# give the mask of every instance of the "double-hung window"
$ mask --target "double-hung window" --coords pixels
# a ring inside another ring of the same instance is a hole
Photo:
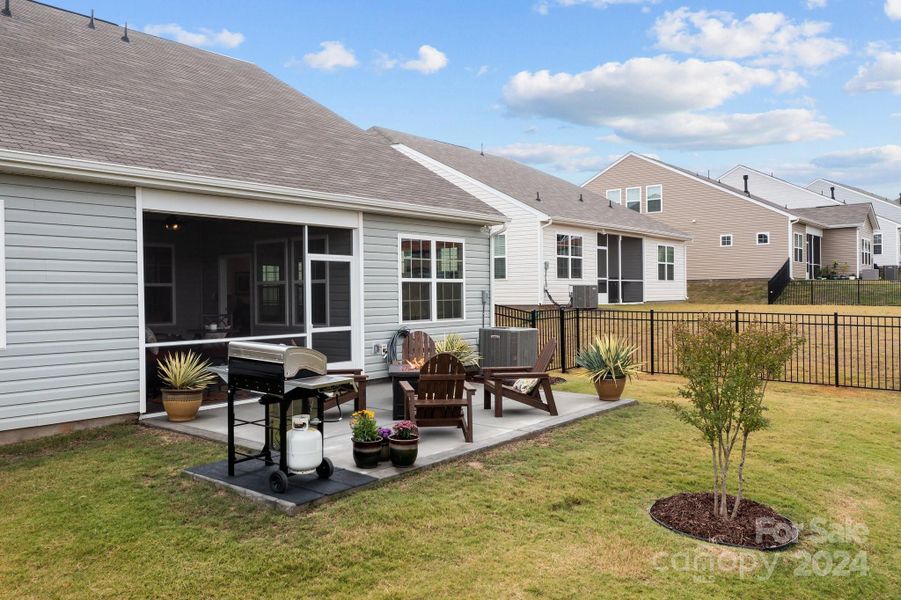
[[[556,239],[557,278],[561,279],[581,279],[582,275],[583,246],[582,241],[582,236],[578,235],[561,234],[557,234]]]
[[[147,244],[144,249],[144,280],[145,318],[147,325],[171,325],[175,323],[175,269],[174,246],[162,244]]]
[[[499,234],[494,239],[493,261],[494,279],[502,280],[506,278],[507,265],[506,260],[507,253],[506,250],[506,238],[505,234]]]
[[[626,188],[626,207],[637,212],[641,212],[641,187],[635,187],[633,188]]]
[[[864,265],[868,265],[872,263],[871,241],[868,239],[861,239],[861,263]]]
[[[423,238],[401,236],[400,241],[401,300],[401,321],[425,321],[459,319],[464,318],[464,241]]]
[[[804,235],[800,233],[793,233],[793,257],[794,261],[800,263],[804,262]]]
[[[255,247],[255,268],[256,308],[255,321],[257,325],[287,325],[288,319],[288,299],[289,295],[288,272],[288,240],[275,240],[274,241],[256,242]]]
[[[873,254],[878,255],[882,254],[882,233],[873,233]]]
[[[646,213],[658,213],[662,212],[662,185],[651,185],[646,187],[646,202],[647,206]]]
[[[609,201],[617,204],[621,204],[622,200],[621,193],[621,189],[617,188],[618,189],[610,189],[606,190],[606,197]]]
[[[674,260],[675,250],[674,246],[662,245],[657,245],[658,259],[658,281],[673,281],[674,277],[675,259]]]
[[[721,234],[720,237],[720,247],[731,247],[733,244],[733,239],[732,234]]]

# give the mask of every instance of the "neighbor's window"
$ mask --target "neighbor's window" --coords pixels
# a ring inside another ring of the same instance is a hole
[[[641,212],[641,187],[626,188],[626,207],[637,212]]]
[[[873,254],[880,255],[882,254],[882,233],[873,233]]]
[[[621,189],[610,189],[606,191],[606,198],[610,201],[617,204],[621,204],[622,200],[621,195]]]
[[[464,315],[464,245],[462,241],[457,241],[411,238],[401,238],[400,243],[401,277],[401,321],[412,321],[462,319]]]
[[[769,245],[769,232],[761,232],[756,234],[756,241],[757,245]]]
[[[733,239],[731,234],[724,234],[720,236],[720,247],[731,247],[733,244]]]
[[[799,263],[804,262],[804,235],[800,233],[794,233],[793,238],[793,245],[794,261]]]
[[[494,279],[506,279],[506,238],[505,234],[499,234],[495,238],[493,257]]]
[[[582,236],[565,234],[557,234],[556,239],[557,273],[557,277],[561,279],[581,279],[582,275]]]
[[[861,239],[861,263],[867,265],[872,264],[871,241],[868,239]]]
[[[646,193],[647,213],[658,213],[662,212],[662,185],[652,185],[646,187]]]
[[[658,245],[658,280],[663,281],[674,281],[674,268],[675,264],[674,257],[674,246]]]
[[[144,283],[145,317],[147,325],[171,325],[175,323],[175,274],[174,247],[170,245],[157,245],[147,244],[144,249]]]

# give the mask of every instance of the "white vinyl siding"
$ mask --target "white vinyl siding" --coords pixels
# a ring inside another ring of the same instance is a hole
[[[651,185],[646,187],[646,213],[659,213],[663,211],[663,204],[662,185],[656,184],[658,185]]]
[[[568,302],[572,285],[587,284],[594,284],[597,279],[597,229],[566,226],[558,226],[552,225],[543,229],[543,254],[548,264],[546,288],[554,300],[564,304]],[[581,263],[582,279],[557,278],[556,255],[558,234],[581,237],[583,241]],[[541,265],[542,304],[547,304],[552,301],[543,291],[545,287],[545,267]]]
[[[686,247],[684,243],[656,238],[644,238],[644,272],[645,276],[644,289],[644,298],[646,302],[663,301],[678,301],[685,300],[687,295],[686,278]],[[665,280],[661,281],[658,277],[658,247],[673,247],[673,280]]]

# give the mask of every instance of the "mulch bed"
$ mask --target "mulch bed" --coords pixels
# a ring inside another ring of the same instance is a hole
[[[658,500],[651,506],[649,513],[656,522],[675,531],[707,542],[764,550],[780,549],[797,540],[797,530],[790,520],[777,513],[768,506],[743,498],[735,519],[729,520],[718,518],[713,515],[713,493],[682,493]],[[758,519],[766,519],[762,524],[763,536],[757,537]],[[735,500],[734,496],[728,496],[728,505],[731,509]]]

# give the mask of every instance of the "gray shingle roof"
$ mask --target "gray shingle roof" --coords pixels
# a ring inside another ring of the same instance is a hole
[[[859,226],[866,222],[872,210],[872,205],[864,203],[837,205],[832,204],[816,207],[790,209],[793,214],[813,224],[825,227],[850,226]]]
[[[14,0],[11,17],[0,16],[0,148],[138,167],[404,203],[420,208],[442,207],[489,216],[494,221],[502,220],[495,210],[393,150],[374,134],[363,131],[255,65],[138,32],[129,32],[130,42],[122,41],[122,28],[100,20],[90,29],[87,17],[23,0]]]
[[[539,170],[506,158],[452,144],[380,127],[374,127],[370,130],[382,135],[391,144],[402,144],[546,214],[552,218],[584,222],[599,227],[657,234],[672,237],[689,239],[689,235],[652,218],[616,204],[611,206],[605,197]]]

